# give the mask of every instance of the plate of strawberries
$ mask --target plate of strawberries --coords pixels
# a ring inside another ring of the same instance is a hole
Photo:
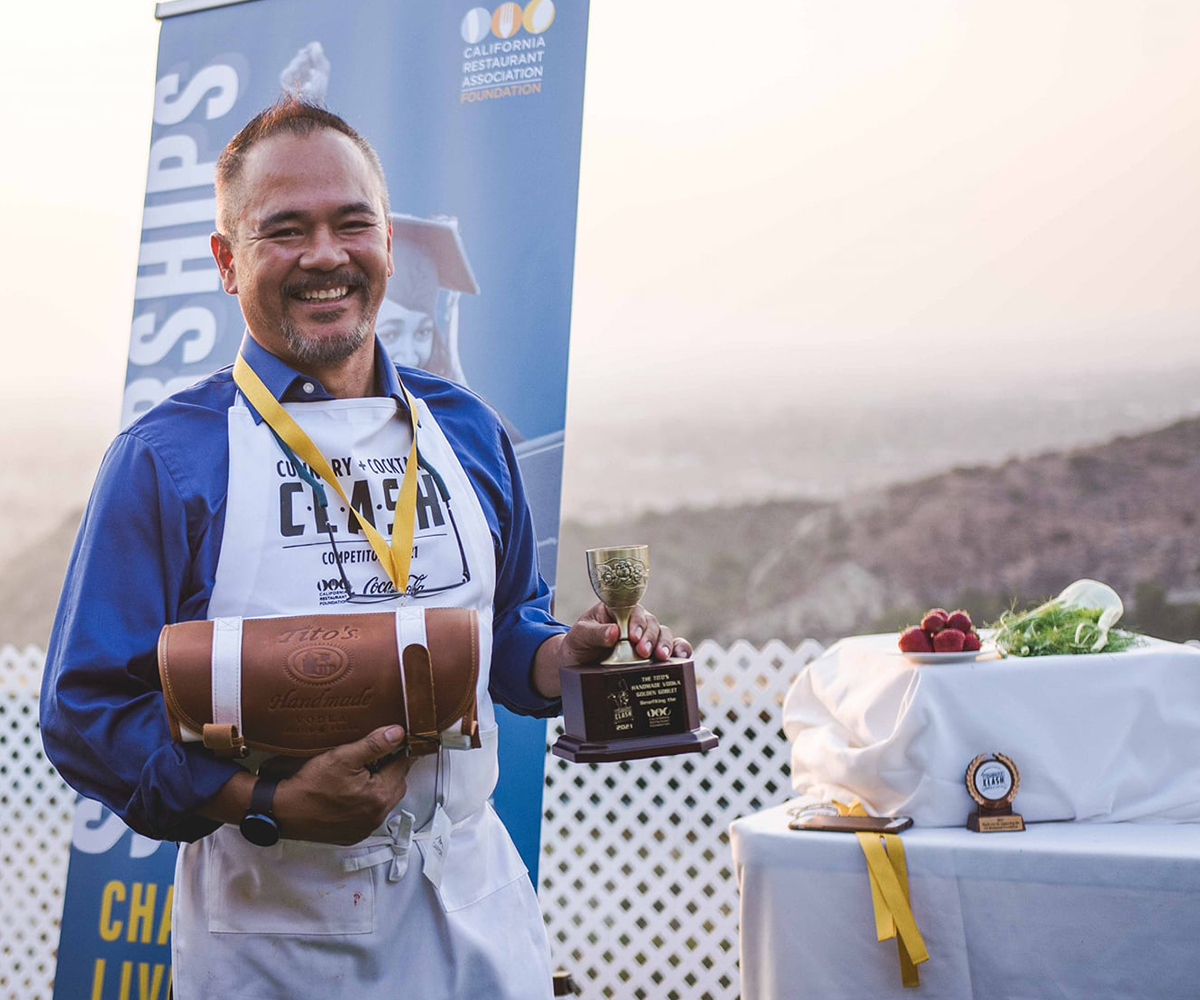
[[[900,653],[914,662],[927,664],[959,662],[977,659],[982,652],[982,641],[967,612],[961,609],[949,612],[942,608],[932,608],[923,615],[920,625],[907,628],[900,634],[898,642]]]

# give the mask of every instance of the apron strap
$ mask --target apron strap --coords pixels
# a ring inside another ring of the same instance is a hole
[[[407,389],[401,385],[409,410],[412,434],[412,441],[398,497],[390,547],[378,530],[354,506],[344,492],[329,463],[308,435],[279,402],[239,351],[233,370],[233,377],[237,386],[275,434],[291,448],[345,503],[350,517],[357,521],[397,593],[402,595],[407,592],[416,517],[418,451],[417,447],[417,403]]]
[[[343,870],[347,872],[359,871],[385,864],[391,864],[387,876],[389,883],[398,881],[406,874],[412,843],[429,841],[431,834],[431,824],[427,824],[418,831],[414,831],[415,816],[402,809],[388,818],[385,834],[369,838],[361,844],[375,848],[366,853],[343,858]],[[473,819],[478,813],[472,813],[450,826],[451,834]]]
[[[413,839],[413,825],[416,817],[406,811],[401,811],[389,817],[386,825],[388,841],[381,846],[365,854],[343,858],[343,871],[350,872],[362,870],[384,864],[390,864],[387,878],[389,882],[398,882],[407,871],[410,850]]]

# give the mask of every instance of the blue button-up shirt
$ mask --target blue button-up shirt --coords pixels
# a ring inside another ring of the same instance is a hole
[[[159,839],[196,840],[219,826],[194,812],[236,772],[238,764],[216,758],[201,746],[171,741],[158,675],[156,645],[163,624],[206,618],[223,536],[229,463],[227,413],[238,392],[227,367],[151,409],[118,436],[104,458],[76,539],[48,649],[41,701],[41,721],[46,753],[72,787],[112,808],[136,831]],[[494,700],[515,712],[543,717],[558,714],[560,702],[542,697],[531,685],[532,656],[544,640],[566,629],[549,615],[550,592],[538,573],[535,534],[512,447],[497,415],[478,397],[461,386],[419,370],[403,368],[404,386],[428,405],[474,486],[492,536],[497,564],[490,691]],[[241,351],[267,387],[281,402],[331,399],[316,379],[299,373],[246,336]],[[376,342],[377,394],[395,398],[407,414],[398,371]]]

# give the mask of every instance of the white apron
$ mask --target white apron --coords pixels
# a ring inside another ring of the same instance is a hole
[[[461,465],[424,403],[418,400],[419,441],[422,460],[411,576],[415,596],[398,598],[363,534],[354,532],[341,500],[329,489],[328,523],[335,528],[336,555],[312,495],[281,451],[265,422],[257,425],[240,397],[229,412],[230,465],[225,527],[208,617],[394,611],[402,602],[478,609],[481,647],[477,700],[482,749],[442,752],[443,806],[453,826],[438,888],[422,873],[435,801],[436,754],[417,759],[408,775],[408,791],[384,825],[364,842],[349,848],[283,839],[269,849],[251,845],[229,824],[178,852],[173,917],[173,975],[176,1000],[239,996],[265,1000],[290,1000],[328,991],[357,1000],[496,998],[528,1000],[552,996],[548,944],[537,902],[521,859],[488,802],[497,777],[496,724],[488,689],[495,562],[491,536],[479,502]],[[330,462],[354,507],[371,509],[377,529],[388,538],[412,433],[391,399],[372,398],[292,404],[285,406]],[[335,561],[341,561],[354,594],[379,603],[349,603]],[[452,500],[447,505],[423,463],[439,472]]]

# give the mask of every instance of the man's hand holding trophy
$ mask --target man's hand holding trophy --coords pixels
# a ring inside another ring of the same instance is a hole
[[[610,655],[599,664],[563,666],[560,670],[565,733],[552,747],[554,754],[574,762],[608,762],[702,751],[714,747],[718,741],[714,733],[700,725],[693,660],[675,655],[659,660],[641,657],[629,633],[631,615],[646,590],[649,573],[649,549],[644,545],[588,549],[587,564],[591,586],[620,628],[620,636]]]

